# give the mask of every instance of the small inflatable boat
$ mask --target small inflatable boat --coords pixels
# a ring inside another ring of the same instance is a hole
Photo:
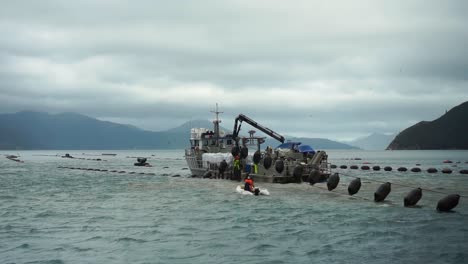
[[[243,195],[270,195],[269,191],[266,189],[261,189],[257,187],[255,187],[255,191],[253,192],[247,191],[239,185],[236,188],[236,192],[237,192]]]

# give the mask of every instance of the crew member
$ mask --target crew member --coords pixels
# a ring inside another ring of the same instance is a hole
[[[234,180],[241,180],[241,168],[240,159],[239,155],[236,155],[233,164],[233,168]]]
[[[247,176],[246,180],[245,178],[245,183],[244,190],[252,192],[254,191],[254,183],[250,176]]]

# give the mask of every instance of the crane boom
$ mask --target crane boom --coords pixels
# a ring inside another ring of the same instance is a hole
[[[282,143],[284,143],[285,139],[284,137],[272,130],[259,124],[250,118],[246,116],[243,114],[239,114],[239,115],[235,120],[233,132],[233,138],[236,139],[236,144],[238,143],[237,138],[240,131],[242,121],[243,122],[245,122],[256,128]]]

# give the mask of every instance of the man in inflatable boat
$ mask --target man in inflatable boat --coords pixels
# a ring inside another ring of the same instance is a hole
[[[260,191],[258,188],[255,188],[253,180],[250,176],[251,175],[247,175],[247,176],[244,181],[245,182],[244,189],[246,191],[248,191],[254,193],[256,195],[258,195]]]

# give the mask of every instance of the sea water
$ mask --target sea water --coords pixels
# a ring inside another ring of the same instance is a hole
[[[459,174],[460,169],[468,169],[468,151],[329,151],[329,160],[336,165],[346,165],[393,166],[393,172],[335,169],[341,176],[339,187],[330,193],[324,184],[256,184],[269,190],[270,196],[240,196],[235,190],[239,182],[191,178],[181,151],[113,151],[117,156],[102,156],[106,151],[71,151],[3,151],[0,160],[0,263],[429,263],[468,263],[468,175]],[[451,192],[463,195],[458,206],[450,213],[438,213],[435,208],[438,200]],[[423,187],[423,197],[416,208],[403,208],[403,198],[413,187]],[[392,191],[384,203],[373,203],[373,193],[383,181],[393,182]],[[347,184],[356,176],[362,177],[362,189],[353,197],[347,195]],[[429,167],[451,168],[455,173],[449,174],[423,172]],[[423,171],[419,173],[394,171],[398,166],[413,167],[419,164]],[[148,157],[148,161],[153,167],[133,167],[136,157]],[[125,171],[121,173],[58,168],[60,167],[89,168]],[[4,158],[3,154],[19,155],[23,163],[18,163]],[[61,158],[66,152],[79,159]],[[443,160],[453,160],[452,164],[444,164]]]

